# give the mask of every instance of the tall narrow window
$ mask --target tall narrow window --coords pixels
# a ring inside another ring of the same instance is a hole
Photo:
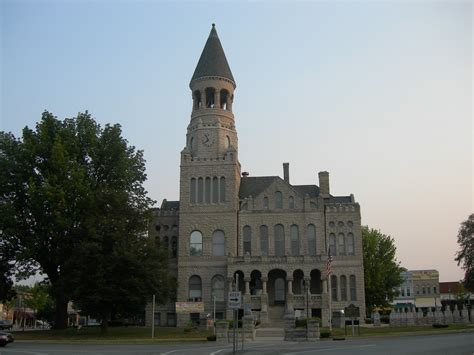
[[[347,254],[349,255],[353,255],[355,254],[354,245],[354,237],[353,233],[348,233],[346,241],[347,243]]]
[[[196,203],[196,192],[197,182],[195,178],[193,178],[191,179],[190,192],[190,201],[192,204]]]
[[[290,196],[289,199],[289,209],[294,209],[295,207],[294,199],[293,196]]]
[[[213,255],[216,256],[224,256],[225,254],[225,237],[224,232],[220,230],[216,230],[213,234]]]
[[[260,228],[260,253],[263,257],[264,256],[268,255],[268,227],[265,225],[261,225]]]
[[[201,95],[200,91],[196,90],[194,93],[194,109],[198,109],[201,108],[202,104],[201,99]]]
[[[331,233],[329,236],[329,250],[331,255],[334,256],[336,255],[336,237],[334,233]]]
[[[203,199],[204,181],[202,177],[198,178],[198,194],[197,203],[203,203]]]
[[[285,254],[285,240],[284,229],[283,225],[279,224],[276,224],[274,228],[275,251],[275,255],[278,256],[284,256]]]
[[[220,201],[221,203],[225,202],[226,199],[225,194],[226,188],[225,177],[221,177],[220,180]]]
[[[341,301],[347,301],[347,281],[346,276],[342,275],[340,278],[340,285],[341,297]]]
[[[243,227],[243,251],[244,255],[251,255],[251,241],[252,237],[251,232],[251,227],[247,225]]]
[[[283,194],[279,191],[276,191],[275,194],[275,208],[279,209],[283,208],[282,195]]]
[[[344,255],[346,254],[345,241],[345,235],[343,233],[339,233],[338,238],[339,244],[338,249],[339,247],[339,255]]]
[[[227,106],[229,95],[228,91],[224,89],[223,88],[220,92],[220,106],[223,110],[227,110],[228,108]]]
[[[337,281],[337,276],[333,275],[331,277],[331,297],[333,301],[337,301],[338,299],[337,290],[338,292]]]
[[[356,279],[355,275],[351,275],[349,279],[350,289],[350,300],[353,301],[357,300],[356,293]]]
[[[177,249],[178,251],[177,242],[177,237],[175,236],[173,236],[171,240],[172,256],[174,258],[178,257],[177,256]]]
[[[291,252],[293,256],[298,256],[299,254],[299,230],[297,225],[292,225],[290,228],[291,251]]]
[[[219,190],[219,186],[218,179],[217,177],[213,177],[212,182],[212,202],[214,203],[218,203]]]
[[[211,297],[212,297],[211,301],[224,301],[224,294],[225,284],[224,277],[220,275],[217,275],[212,278],[211,283]]]
[[[316,229],[314,225],[313,224],[309,224],[307,227],[307,231],[308,249],[308,254],[312,256],[315,256],[316,254]]]
[[[188,294],[189,301],[194,302],[198,302],[202,300],[202,282],[200,277],[195,275],[190,277],[189,282],[189,296]]]
[[[201,256],[202,254],[202,236],[201,232],[197,231],[193,231],[190,236],[190,255],[193,256]]]
[[[208,204],[211,202],[211,179],[210,177],[206,177],[205,180],[205,203]]]
[[[209,108],[214,108],[215,106],[215,89],[213,88],[206,88],[205,92],[206,96],[206,107]]]
[[[263,199],[263,209],[268,209],[269,205],[268,207],[268,197],[265,196]]]

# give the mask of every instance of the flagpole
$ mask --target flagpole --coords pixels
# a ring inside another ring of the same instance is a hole
[[[331,273],[330,272],[327,276],[328,295],[329,297],[328,301],[329,311],[329,315],[328,319],[329,323],[329,330],[332,331],[332,293],[331,295],[332,289],[331,291],[330,277]]]

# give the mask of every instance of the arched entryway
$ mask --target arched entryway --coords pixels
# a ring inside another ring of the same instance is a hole
[[[284,305],[286,301],[287,287],[286,276],[287,278],[286,272],[280,269],[274,269],[269,272],[268,277],[268,297],[270,305]]]
[[[310,293],[313,294],[320,294],[322,293],[322,289],[321,272],[317,269],[313,269],[310,274],[311,279],[310,284]]]
[[[293,279],[292,288],[293,294],[298,295],[304,294],[305,287],[304,286],[304,274],[302,270],[298,269],[293,272]]]
[[[256,270],[251,271],[250,291],[251,295],[261,295],[262,291],[262,284],[261,275],[260,271]]]

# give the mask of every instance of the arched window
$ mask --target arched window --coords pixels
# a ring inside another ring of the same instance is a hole
[[[229,148],[231,145],[231,141],[229,136],[226,136],[226,148]]]
[[[202,300],[202,282],[200,277],[196,275],[194,275],[190,277],[189,282],[189,293],[188,295],[189,301],[196,302],[198,302]]]
[[[206,177],[205,180],[205,203],[208,204],[211,202],[211,179],[210,177]]]
[[[260,228],[260,253],[263,257],[264,256],[268,255],[268,227],[265,225],[261,225]]]
[[[219,190],[219,186],[218,179],[217,177],[213,177],[212,182],[212,202],[214,203],[218,203]]]
[[[212,297],[211,301],[225,301],[224,296],[225,284],[224,277],[220,275],[217,275],[212,278],[211,283],[211,295]]]
[[[223,89],[220,92],[220,108],[227,110],[228,109],[227,105],[229,97],[229,94],[227,90]]]
[[[225,177],[221,177],[220,180],[220,201],[221,203],[225,202],[225,189],[226,191]]]
[[[191,137],[190,139],[190,143],[189,147],[192,152],[194,148],[194,137]]]
[[[194,109],[198,109],[202,107],[201,94],[199,90],[195,90],[197,91],[194,91]]]
[[[213,232],[213,255],[216,256],[224,256],[225,254],[225,237],[224,232],[220,230],[217,230]]]
[[[166,235],[163,239],[163,248],[168,251],[169,247],[169,239]]]
[[[195,178],[191,178],[190,193],[190,201],[192,204],[196,203],[196,194],[197,182]]]
[[[290,228],[290,232],[291,250],[291,254],[294,256],[298,256],[299,254],[299,230],[297,225],[292,225]]]
[[[316,243],[316,229],[314,225],[313,224],[309,224],[307,227],[307,231],[308,249],[308,254],[312,256],[315,256],[317,251],[316,248],[317,248]]]
[[[276,224],[274,228],[275,251],[275,255],[278,256],[284,256],[285,254],[285,240],[284,229],[283,225],[279,224]]]
[[[345,235],[343,233],[339,233],[338,236],[338,240],[339,244],[338,249],[339,247],[339,255],[344,255],[346,254],[345,239]]]
[[[197,203],[203,203],[203,199],[204,181],[202,177],[198,178],[198,192]]]
[[[337,289],[337,276],[333,275],[331,277],[331,297],[333,301],[337,301],[338,300]]]
[[[341,277],[340,275],[340,287],[341,297],[341,301],[347,301],[347,281],[346,276],[342,275]]]
[[[265,196],[263,199],[263,209],[268,209],[269,205],[268,204],[268,197]]]
[[[347,254],[350,255],[355,255],[354,244],[354,237],[353,233],[348,233],[347,238]]]
[[[275,194],[275,208],[279,209],[283,208],[282,195],[283,194],[279,191],[276,191]]]
[[[190,255],[193,256],[201,256],[202,254],[202,236],[201,232],[197,231],[193,231],[190,236]]]
[[[294,200],[293,196],[290,196],[289,199],[289,209],[294,209],[295,207]]]
[[[252,239],[251,232],[251,227],[247,225],[243,227],[243,251],[244,255],[251,255],[251,237]]]
[[[334,256],[336,255],[336,237],[334,233],[330,233],[329,238],[329,250],[331,255]]]
[[[206,107],[209,108],[214,108],[215,106],[215,89],[213,88],[206,88],[205,92],[206,94]]]
[[[351,275],[349,279],[350,289],[350,299],[351,301],[355,301],[357,300],[356,293],[356,279],[355,275]]]
[[[177,257],[177,237],[175,236],[173,236],[171,240],[172,257],[175,258]]]

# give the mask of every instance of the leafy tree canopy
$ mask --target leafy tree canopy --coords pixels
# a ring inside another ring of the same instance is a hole
[[[77,117],[61,121],[48,112],[44,112],[35,130],[24,128],[21,140],[8,133],[0,132],[0,230],[14,256],[18,272],[25,275],[39,271],[47,275],[55,303],[56,314],[55,325],[59,328],[67,327],[67,304],[69,300],[91,304],[92,300],[105,309],[106,302],[116,302],[108,295],[119,294],[124,302],[134,302],[139,300],[132,293],[161,293],[166,287],[164,264],[155,265],[155,269],[142,271],[138,261],[157,256],[156,246],[145,238],[151,201],[142,185],[146,178],[143,153],[132,146],[122,137],[120,125],[107,125],[103,128],[95,122],[87,112],[79,113]],[[88,299],[84,283],[88,283],[87,288],[94,297]],[[123,280],[129,280],[128,286],[124,284]]]
[[[462,222],[458,233],[457,240],[460,250],[456,254],[455,260],[462,266],[463,270],[465,270],[465,274],[463,282],[466,289],[474,293],[474,214],[471,214],[466,221]]]
[[[405,270],[396,259],[396,247],[393,238],[382,233],[378,230],[363,226],[362,230],[364,265],[365,291],[366,304],[367,310],[371,310],[375,306],[387,306],[396,294],[395,288],[401,285],[402,281],[401,272]]]

